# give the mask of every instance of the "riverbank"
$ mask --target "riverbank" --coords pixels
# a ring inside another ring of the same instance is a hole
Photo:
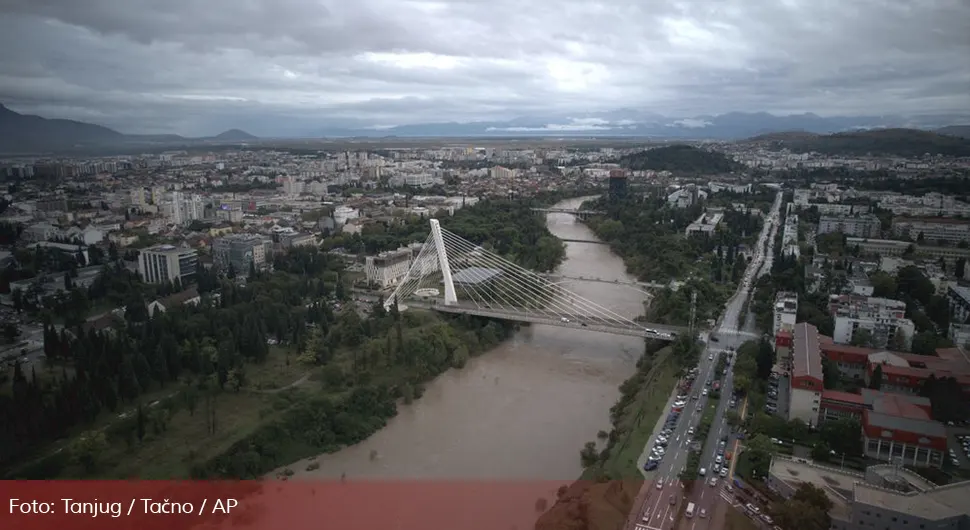
[[[567,528],[578,530],[593,529],[620,529],[625,524],[644,479],[638,467],[638,460],[659,418],[664,412],[664,406],[677,381],[680,368],[671,346],[648,343],[638,365],[636,373],[621,385],[621,396],[611,411],[613,427],[595,462],[587,467],[580,478],[565,489],[551,508],[541,516],[535,527],[539,530]]]

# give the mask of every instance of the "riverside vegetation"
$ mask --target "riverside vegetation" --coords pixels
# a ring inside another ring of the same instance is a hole
[[[589,441],[579,454],[585,470],[579,480],[570,485],[561,487],[555,504],[538,519],[535,530],[572,530],[619,529],[624,526],[643,481],[643,476],[638,468],[638,460],[658,420],[663,413],[667,398],[681,375],[698,361],[701,349],[694,338],[684,335],[669,345],[659,341],[646,341],[643,356],[638,360],[636,372],[620,386],[621,396],[610,411],[612,426],[610,433],[601,433],[601,443]]]
[[[18,366],[0,396],[0,462],[7,478],[138,477],[144,478],[211,477],[253,478],[293,461],[361,441],[380,428],[396,413],[396,403],[418,398],[426,381],[505,340],[513,330],[512,324],[464,316],[453,318],[423,311],[386,312],[380,303],[364,309],[351,302],[343,260],[315,249],[293,251],[275,258],[274,272],[253,274],[244,285],[200,268],[196,284],[202,302],[149,315],[144,300],[131,300],[124,317],[111,328],[98,331],[76,326],[57,331],[48,325],[48,369],[26,373]],[[530,205],[484,201],[441,220],[445,227],[479,245],[507,251],[508,258],[542,271],[552,269],[564,258],[564,247],[546,229],[542,218],[530,211]],[[393,236],[379,245],[394,248],[401,241]],[[419,219],[412,219],[405,226],[426,225]]]

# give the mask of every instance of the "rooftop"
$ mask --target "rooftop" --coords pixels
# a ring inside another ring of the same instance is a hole
[[[807,323],[798,323],[794,329],[793,352],[793,377],[812,377],[821,380],[823,376],[818,332],[816,327]]]
[[[774,456],[771,461],[769,473],[776,478],[785,482],[796,488],[801,483],[809,483],[821,488],[833,503],[833,507],[830,513],[835,517],[843,520],[849,518],[851,514],[849,503],[854,482],[863,481],[863,476],[858,474],[845,472],[835,469],[811,464],[786,457]]]
[[[500,269],[477,267],[469,267],[458,271],[453,274],[452,279],[454,283],[461,283],[467,285],[485,283],[503,274]]]
[[[861,405],[864,403],[863,395],[835,390],[824,390],[822,393],[822,400],[826,400],[839,401]]]
[[[892,512],[905,514],[929,520],[937,520],[970,515],[970,504],[966,503],[970,495],[970,481],[935,488],[924,493],[914,492],[902,493],[862,483],[857,483],[854,488],[853,493],[854,500],[872,506],[876,506]]]

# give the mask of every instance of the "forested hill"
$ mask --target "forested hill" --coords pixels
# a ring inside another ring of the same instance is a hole
[[[623,156],[620,160],[620,164],[632,170],[647,170],[666,171],[686,173],[700,173],[711,174],[732,172],[740,168],[739,164],[721,153],[703,150],[689,145],[673,145],[648,150]]]
[[[875,155],[913,157],[919,157],[924,155],[963,156],[970,156],[970,139],[932,132],[912,129],[884,129],[878,130],[842,133],[827,135],[792,135],[788,137],[769,136],[752,138],[749,142],[764,143],[766,148],[779,150],[785,148],[801,153],[814,152],[827,155],[844,156],[860,156]]]

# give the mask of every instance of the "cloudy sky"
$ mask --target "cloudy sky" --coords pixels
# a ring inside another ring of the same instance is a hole
[[[16,111],[96,122],[126,132],[170,132],[204,136],[237,126],[259,135],[301,134],[336,126],[382,126],[443,121],[497,121],[523,116],[591,117],[602,111],[625,109],[682,117],[738,111],[832,115],[925,114],[970,110],[970,0],[509,0],[0,0],[0,101]]]

